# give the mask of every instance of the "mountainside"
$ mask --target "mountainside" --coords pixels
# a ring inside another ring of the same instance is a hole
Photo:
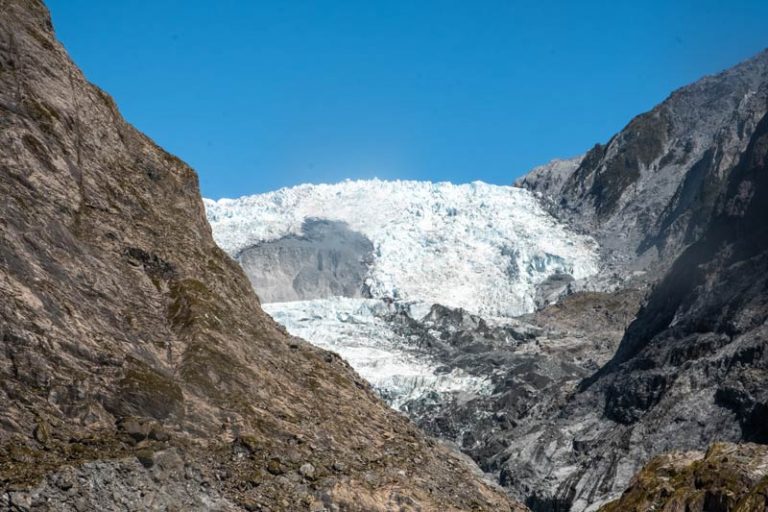
[[[537,169],[518,181],[517,185],[541,193],[557,216],[582,231],[596,237],[607,265],[624,273],[636,270],[649,270],[651,281],[658,279],[685,247],[698,240],[708,223],[731,170],[745,149],[758,122],[766,112],[768,93],[768,49],[749,60],[717,75],[707,77],[676,91],[656,108],[635,118],[605,145],[598,144],[585,155],[578,165],[553,165]]]
[[[463,459],[422,434],[402,416],[390,410],[340,358],[289,335],[263,312],[243,271],[212,241],[194,171],[123,121],[112,99],[84,79],[55,38],[46,7],[36,0],[2,0],[0,8],[0,292],[0,508],[14,510],[479,510],[509,510],[518,508],[500,490],[484,482]]]
[[[534,193],[514,194],[503,186],[358,182],[327,186],[304,186],[246,198],[205,202],[215,237],[244,267],[257,291],[292,288],[291,302],[267,304],[267,309],[290,330],[347,358],[391,405],[403,411],[428,432],[454,443],[535,512],[591,511],[619,496],[645,462],[666,451],[703,450],[717,440],[765,443],[768,405],[765,389],[766,241],[765,155],[767,150],[768,51],[733,68],[683,88],[650,112],[637,117],[619,134],[581,157],[557,161],[535,169],[516,184]],[[625,496],[607,509],[687,506],[692,510],[727,510],[745,495],[749,507],[763,496],[760,478],[749,459],[761,450],[728,447],[736,462],[697,455],[661,459],[661,477],[680,468],[679,501],[668,500],[655,483],[657,464],[639,474]],[[723,497],[720,476],[745,470],[733,495]],[[682,459],[691,469],[674,466]]]
[[[630,486],[619,499],[602,507],[600,512],[645,512],[649,510],[699,512],[722,511],[745,512],[761,512],[768,508],[768,449],[765,445],[716,443],[705,452],[675,452],[656,457],[648,463],[639,474],[634,477]]]
[[[545,420],[550,411],[556,410],[581,381],[610,359],[644,295],[635,289],[606,293],[577,292],[534,314],[535,304],[545,304],[548,290],[561,290],[592,276],[597,269],[597,255],[591,239],[574,234],[550,216],[527,190],[481,184],[464,185],[374,181],[298,187],[233,200],[205,201],[215,239],[240,262],[258,292],[272,299],[286,299],[272,290],[292,289],[290,302],[269,302],[263,307],[292,333],[343,356],[391,406],[402,411],[428,432],[455,444],[498,481],[511,487],[501,454],[514,443],[517,427],[533,420]],[[509,315],[526,313],[525,317],[495,316],[505,312]]]
[[[505,479],[518,494],[536,497],[527,501],[536,510],[587,510],[606,497],[618,494],[641,464],[652,456],[669,450],[701,450],[714,440],[768,442],[768,411],[766,342],[768,307],[768,116],[758,122],[747,148],[729,174],[728,182],[715,204],[713,217],[699,240],[686,249],[655,288],[625,334],[614,357],[593,376],[583,381],[567,403],[536,421],[520,426],[508,436],[514,441],[502,456]]]

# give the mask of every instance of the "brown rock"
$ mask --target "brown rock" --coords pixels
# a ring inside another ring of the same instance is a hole
[[[768,447],[754,444],[715,443],[707,452],[675,452],[659,456],[653,459],[636,475],[628,488],[619,499],[603,506],[600,512],[644,512],[650,510],[662,510],[670,512],[707,512],[711,511],[734,512],[764,512],[768,499]]]
[[[206,219],[195,172],[124,121],[112,99],[85,79],[56,39],[46,7],[37,0],[2,0],[0,12],[0,316],[0,415],[8,420],[0,424],[0,483],[27,488],[42,485],[43,477],[65,464],[87,465],[88,477],[99,482],[102,474],[126,460],[154,466],[153,452],[161,440],[179,450],[182,457],[199,469],[201,485],[194,492],[215,494],[218,501],[235,504],[264,460],[264,455],[297,451],[300,458],[327,468],[337,460],[346,464],[316,490],[342,509],[385,510],[393,493],[410,498],[424,510],[510,510],[515,506],[502,491],[484,482],[466,466],[449,467],[443,448],[429,446],[424,436],[386,406],[342,361],[305,343],[295,344],[263,311],[242,269],[214,244]],[[259,488],[265,508],[273,509],[300,502],[306,484],[266,476]],[[11,425],[34,425],[38,417],[57,419],[57,436],[78,440],[68,446],[41,450],[30,433],[20,433]],[[112,495],[93,495],[83,485],[75,507],[109,509],[139,490],[126,485]],[[357,460],[377,458],[389,445],[403,448],[372,471],[379,484],[375,490],[365,485]],[[393,467],[406,467],[419,456],[418,478],[404,487],[388,475]],[[190,499],[184,479],[172,472],[161,488],[167,499],[183,495]],[[234,463],[232,441],[247,435],[252,456]],[[133,463],[125,466],[140,483],[142,470]],[[142,418],[133,422],[114,429],[119,418]],[[46,486],[41,499],[60,499]],[[184,509],[183,502],[167,502],[167,508]],[[151,426],[161,422],[170,439]],[[221,467],[228,478],[216,479]],[[293,442],[298,433],[306,443]],[[309,445],[325,447],[313,453]]]

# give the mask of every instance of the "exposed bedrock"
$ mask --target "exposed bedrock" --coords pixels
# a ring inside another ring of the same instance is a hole
[[[1,0],[0,11],[0,511],[64,510],[370,511],[411,510],[520,510],[503,491],[483,480],[465,460],[424,435],[404,417],[391,410],[342,359],[285,333],[261,308],[242,269],[213,242],[194,171],[124,121],[111,97],[86,81],[56,39],[48,11],[39,0]]]
[[[746,150],[732,170],[723,195],[718,200],[714,216],[700,240],[685,250],[651,294],[626,332],[612,360],[592,377],[584,380],[564,405],[537,419],[523,423],[508,437],[514,441],[502,456],[502,481],[538,511],[569,510],[591,510],[605,498],[619,494],[643,463],[658,454],[673,450],[702,450],[715,440],[768,443],[768,394],[765,383],[768,378],[768,324],[768,148],[768,115],[758,123]]]
[[[365,285],[365,278],[372,260],[374,247],[372,242],[362,234],[352,230],[344,222],[313,218],[305,220],[302,226],[302,235],[288,235],[276,240],[263,242],[240,251],[237,258],[261,300],[266,303],[316,299],[336,296],[347,297],[364,297],[368,295]]]
[[[648,271],[652,281],[660,278],[682,251],[701,237],[715,212],[717,200],[727,183],[729,174],[745,149],[759,121],[766,112],[768,95],[768,51],[763,51],[752,58],[716,75],[705,77],[672,93],[666,100],[651,110],[634,118],[624,129],[604,144],[598,144],[581,158],[554,162],[538,168],[517,181],[517,185],[539,193],[557,216],[577,228],[593,235],[600,243],[603,258],[613,269],[621,272]]]

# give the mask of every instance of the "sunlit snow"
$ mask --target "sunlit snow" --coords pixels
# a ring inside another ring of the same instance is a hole
[[[231,254],[259,242],[278,239],[289,234],[301,234],[301,227],[306,218],[319,218],[346,222],[353,229],[367,236],[376,246],[368,283],[373,296],[438,303],[490,316],[508,316],[530,312],[534,307],[535,285],[557,271],[567,273],[579,279],[595,273],[597,268],[596,244],[589,238],[573,233],[546,212],[529,191],[509,186],[496,186],[478,182],[466,184],[371,180],[367,181],[349,181],[333,185],[304,185],[237,199],[206,200],[205,204],[217,243]]]

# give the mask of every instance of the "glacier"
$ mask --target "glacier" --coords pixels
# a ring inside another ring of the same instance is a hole
[[[215,241],[233,257],[247,247],[293,234],[299,236],[305,219],[316,218],[344,222],[370,239],[376,247],[367,285],[372,296],[400,300],[417,300],[465,309],[474,313],[491,316],[513,316],[533,311],[536,285],[554,274],[567,274],[582,280],[598,271],[597,245],[593,239],[573,232],[545,211],[531,192],[517,187],[491,185],[481,182],[462,184],[402,181],[361,180],[329,185],[304,185],[236,199],[204,200]]]
[[[340,354],[393,408],[400,409],[409,401],[428,393],[443,395],[458,393],[485,394],[490,391],[490,384],[487,378],[470,375],[459,369],[445,371],[413,350],[407,337],[393,329],[387,321],[387,316],[395,312],[394,305],[377,299],[336,298],[264,304],[263,309],[295,335],[308,340],[320,347]],[[398,305],[399,308],[411,306],[418,312],[419,303],[412,305]]]
[[[492,185],[481,182],[461,184],[408,181],[384,181],[376,179],[314,185],[308,184],[235,199],[203,200],[216,242],[236,260],[244,250],[290,236],[302,237],[302,229],[310,219],[340,222],[371,240],[373,251],[364,283],[369,297],[329,297],[263,304],[264,309],[292,333],[320,347],[337,352],[394,407],[402,410],[408,402],[423,396],[458,398],[490,392],[487,377],[443,367],[423,351],[415,350],[408,335],[391,327],[388,318],[399,308],[417,320],[427,314],[433,304],[464,310],[496,322],[534,311],[537,287],[553,276],[566,275],[582,281],[599,271],[598,245],[592,238],[575,233],[547,212],[533,193],[517,187]]]

